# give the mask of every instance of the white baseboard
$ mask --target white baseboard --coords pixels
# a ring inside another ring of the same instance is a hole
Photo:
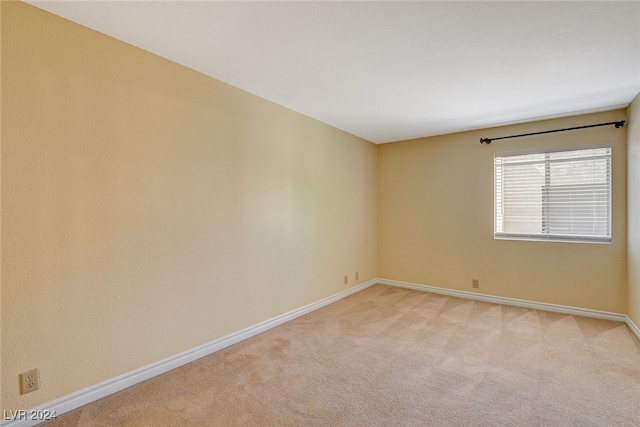
[[[617,313],[553,304],[510,298],[442,288],[425,285],[385,279],[378,279],[376,283],[391,286],[411,289],[439,294],[461,298],[486,302],[520,307],[553,312],[601,319],[615,321],[628,324],[633,322],[626,315]]]
[[[627,316],[625,316],[626,320],[626,322],[625,322],[633,334],[640,340],[640,328]]]
[[[208,343],[144,367],[119,376],[26,411],[27,416],[33,411],[54,411],[58,416],[84,405],[201,358],[311,312],[376,284],[405,288],[473,300],[540,310],[602,319],[625,323],[640,341],[640,330],[629,317],[623,314],[510,298],[442,288],[425,285],[385,279],[374,279],[360,285],[236,332]],[[27,419],[25,420],[6,420],[1,423],[1,427],[23,427],[37,425],[40,421]]]
[[[26,419],[33,412],[42,411],[55,412],[58,416],[84,405],[181,366],[216,352],[244,340],[330,304],[378,283],[377,279],[374,279],[339,293],[236,332],[211,342],[141,368],[124,374],[26,411]],[[24,419],[26,420],[6,420],[1,423],[2,427],[23,427],[36,425],[43,421]]]

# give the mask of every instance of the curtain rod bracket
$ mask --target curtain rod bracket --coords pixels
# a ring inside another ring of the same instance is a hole
[[[621,121],[609,122],[605,123],[595,124],[568,128],[537,132],[515,135],[493,138],[480,138],[480,144],[490,144],[493,140],[497,140],[515,138],[536,135],[551,133],[589,128],[596,127],[604,126],[613,125],[617,128],[622,128],[626,122],[623,120]]]

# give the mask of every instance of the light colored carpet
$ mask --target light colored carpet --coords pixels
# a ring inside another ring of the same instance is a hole
[[[640,344],[624,324],[454,298],[428,293],[376,285],[331,305],[190,364],[63,415],[46,426],[397,426],[640,426]]]

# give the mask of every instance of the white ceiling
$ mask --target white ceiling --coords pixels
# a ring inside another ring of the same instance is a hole
[[[375,143],[395,141],[539,119],[626,107],[640,90],[640,2],[223,2],[165,1],[27,1],[36,6],[196,70]]]

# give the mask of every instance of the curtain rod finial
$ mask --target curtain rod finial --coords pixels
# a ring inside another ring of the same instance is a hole
[[[624,120],[622,121],[615,122],[615,128],[620,128],[624,126],[625,122]]]
[[[483,144],[483,143],[490,144],[492,140],[489,138],[480,138],[480,143]]]

